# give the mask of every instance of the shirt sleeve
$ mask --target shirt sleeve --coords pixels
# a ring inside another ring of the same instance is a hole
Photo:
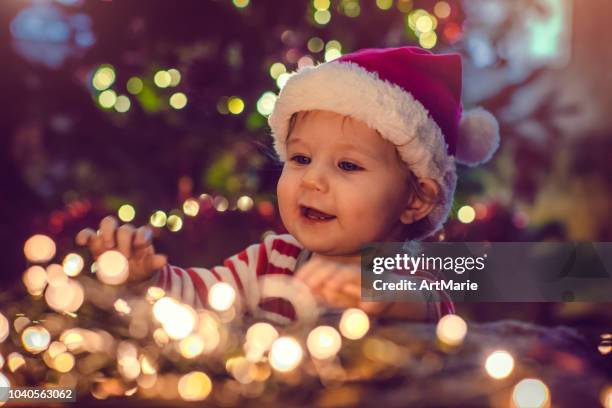
[[[165,290],[167,294],[188,304],[195,308],[201,308],[208,307],[208,292],[213,285],[218,282],[224,282],[230,284],[234,289],[247,309],[252,312],[256,310],[260,301],[259,290],[257,279],[262,275],[273,273],[292,273],[292,268],[295,264],[295,260],[300,249],[296,245],[295,241],[290,235],[269,235],[260,243],[251,245],[242,251],[227,258],[220,265],[208,268],[198,267],[184,268],[169,264],[157,271],[152,280],[153,285],[160,287]]]

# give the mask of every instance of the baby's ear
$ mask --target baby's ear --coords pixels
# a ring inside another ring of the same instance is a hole
[[[422,178],[415,181],[415,185],[419,190],[418,192],[413,190],[410,195],[409,201],[400,216],[400,221],[404,224],[411,224],[425,218],[436,206],[440,192],[440,188],[437,182],[430,178]]]

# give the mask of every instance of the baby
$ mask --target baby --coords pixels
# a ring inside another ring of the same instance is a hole
[[[289,234],[271,235],[224,261],[223,265],[211,268],[181,268],[167,264],[165,256],[155,253],[148,227],[135,228],[127,224],[120,226],[115,218],[107,217],[101,222],[99,233],[84,229],[77,237],[77,243],[89,246],[94,256],[115,247],[129,259],[130,280],[154,284],[195,307],[207,306],[207,291],[216,282],[222,281],[233,285],[253,315],[275,316],[276,320],[290,321],[296,317],[292,305],[282,298],[260,298],[258,280],[263,276],[273,274],[292,275],[307,285],[320,303],[329,307],[358,307],[372,315],[404,319],[434,319],[453,311],[453,305],[444,294],[438,294],[436,302],[364,302],[360,295],[360,250],[368,243],[423,239],[437,231],[448,216],[456,184],[456,162],[474,166],[490,159],[499,142],[497,121],[482,108],[461,114],[461,58],[455,54],[436,55],[412,46],[386,49],[366,49],[314,67],[303,68],[291,77],[281,91],[269,120],[276,151],[284,164],[277,188],[278,201],[281,218]],[[419,272],[414,279],[432,279],[427,274]]]

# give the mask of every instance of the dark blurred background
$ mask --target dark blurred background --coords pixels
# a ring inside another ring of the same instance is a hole
[[[0,77],[0,205],[1,287],[6,293],[17,284],[26,265],[22,245],[34,233],[47,233],[57,241],[59,254],[74,249],[73,237],[80,228],[96,226],[103,216],[114,213],[127,222],[155,225],[158,247],[177,265],[210,265],[259,240],[266,231],[284,231],[276,211],[275,186],[280,169],[270,155],[270,140],[266,119],[284,79],[300,66],[319,63],[361,48],[418,45],[436,52],[458,51],[464,58],[464,106],[483,105],[499,118],[502,129],[502,146],[492,162],[478,169],[461,168],[455,205],[444,231],[431,239],[453,241],[521,241],[564,240],[609,241],[612,237],[612,70],[612,30],[609,26],[612,4],[607,0],[338,0],[292,1],[250,0],[3,0],[0,6],[2,73]],[[599,325],[609,321],[608,305],[574,304],[459,305],[469,317],[485,320],[513,317],[549,324]]]

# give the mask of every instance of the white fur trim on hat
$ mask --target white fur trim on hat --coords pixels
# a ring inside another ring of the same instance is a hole
[[[457,144],[456,159],[458,163],[470,166],[475,166],[483,163],[489,160],[497,149],[500,141],[499,130],[499,126],[494,116],[489,112],[481,108],[476,108],[469,111],[464,112],[461,118],[459,126],[459,134]]]
[[[447,218],[452,204],[457,179],[454,157],[447,154],[447,147],[440,129],[423,105],[401,87],[379,78],[377,73],[368,71],[356,64],[349,62],[324,63],[315,67],[304,67],[291,76],[281,91],[269,120],[276,151],[282,161],[286,161],[286,140],[290,119],[293,113],[312,110],[326,110],[353,117],[364,122],[396,146],[401,158],[418,178],[432,178],[438,182],[441,189],[440,202],[428,216],[433,228],[420,238],[430,235],[439,229]]]

